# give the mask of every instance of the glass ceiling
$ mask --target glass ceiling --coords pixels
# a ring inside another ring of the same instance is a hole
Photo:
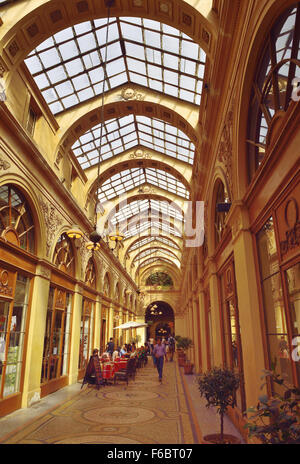
[[[126,221],[133,217],[139,218],[140,217],[145,217],[144,213],[149,213],[151,216],[158,217],[160,212],[166,220],[166,217],[171,217],[178,220],[182,222],[184,220],[182,212],[177,209],[173,206],[171,206],[169,202],[165,201],[160,201],[152,199],[147,199],[143,200],[137,200],[125,206],[118,211],[113,217],[110,222],[114,225],[123,221]]]
[[[161,170],[152,168],[131,168],[133,169],[128,169],[114,175],[103,183],[99,189],[99,201],[102,203],[117,197],[135,188],[145,184],[149,184],[160,188],[185,199],[189,199],[189,193],[183,184],[179,181],[173,175]]]
[[[182,234],[170,224],[163,223],[158,221],[150,220],[152,221],[146,221],[138,223],[134,225],[124,232],[125,240],[133,236],[138,235],[145,231],[148,231],[148,229],[151,229],[151,234],[149,235],[155,236],[155,232],[161,231],[167,234],[167,235],[171,235],[182,238]]]
[[[117,119],[112,119],[104,123],[102,129],[102,143],[100,143],[101,128],[102,124],[97,125],[89,130],[76,141],[72,147],[73,152],[82,168],[86,169],[98,163],[99,155],[99,149],[101,153],[100,162],[108,159],[134,147],[141,146],[154,150],[192,165],[194,160],[195,146],[185,134],[177,128],[158,119],[135,115],[130,115]]]
[[[153,257],[156,257],[161,254],[164,254],[169,257],[169,258],[178,260],[178,258],[171,252],[167,250],[159,248],[150,248],[142,252],[134,258],[133,263],[134,263],[143,259],[142,258],[146,257],[150,255]]]
[[[175,263],[171,261],[167,258],[161,257],[158,258],[154,257],[155,258],[150,258],[146,260],[142,263],[141,262],[141,267],[144,267],[155,262],[155,263],[160,262],[166,263],[174,265]]]
[[[107,18],[84,22],[65,29],[48,38],[29,54],[25,62],[34,79],[54,115],[102,93],[103,81],[105,82],[105,92],[127,83],[139,84],[146,87],[197,105],[200,105],[206,57],[205,52],[185,34],[172,27],[153,20],[128,17],[110,18],[106,65],[104,69]]]
[[[140,248],[153,242],[158,242],[167,245],[172,248],[179,250],[179,249],[178,245],[174,242],[164,237],[147,237],[145,238],[140,240],[133,245],[129,248],[128,253],[130,253]]]

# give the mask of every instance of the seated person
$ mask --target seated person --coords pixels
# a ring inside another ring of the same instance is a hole
[[[120,351],[120,353],[121,357],[125,355],[126,353],[127,355],[127,349],[126,351],[125,345],[123,345]]]
[[[112,356],[112,361],[114,362],[116,358],[120,357],[119,356],[119,352],[118,349],[115,349]]]
[[[130,358],[132,358],[137,356],[137,351],[132,349],[130,353]]]
[[[101,357],[101,359],[104,361],[102,362],[106,362],[110,361],[110,354],[108,352],[104,352]]]

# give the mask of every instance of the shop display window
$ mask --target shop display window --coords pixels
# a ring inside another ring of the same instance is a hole
[[[50,380],[58,378],[68,373],[69,346],[70,342],[70,325],[72,310],[72,296],[71,294],[57,288],[50,287],[46,323],[42,369],[41,378],[41,382],[44,383]]]
[[[21,374],[23,365],[23,352],[27,312],[28,308],[29,278],[19,273],[18,273],[16,282],[14,300],[10,302],[0,298],[0,399],[20,391]]]
[[[287,284],[289,303],[289,308],[286,308],[285,300],[283,276],[279,263],[279,255],[277,247],[273,217],[271,216],[258,233],[257,236],[257,247],[259,260],[262,295],[269,361],[269,368],[275,365],[277,373],[285,377],[288,382],[293,383],[295,380],[293,376],[292,339],[299,335],[298,325],[300,322],[300,312],[299,299],[300,291],[299,264],[293,266],[285,272]],[[296,362],[296,369],[298,369],[298,382],[299,380],[299,368]]]

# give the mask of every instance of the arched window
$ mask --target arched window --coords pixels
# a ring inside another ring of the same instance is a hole
[[[283,15],[279,18],[271,29],[264,43],[264,47],[261,54],[256,73],[253,80],[249,114],[247,142],[248,148],[248,167],[249,181],[251,181],[254,175],[260,166],[265,156],[267,148],[267,136],[271,125],[274,118],[278,112],[286,111],[293,99],[295,87],[297,83],[294,79],[300,76],[300,56],[299,41],[300,19],[300,3],[299,1],[285,11]]]
[[[167,273],[163,272],[156,272],[152,274],[147,278],[146,282],[146,286],[163,287],[172,287],[173,285],[173,281],[172,279]]]
[[[0,236],[9,242],[14,244],[29,252],[34,253],[35,251],[35,242],[34,223],[31,211],[29,205],[24,196],[15,186],[7,184],[0,186]]]
[[[58,240],[55,248],[53,260],[54,264],[61,270],[71,276],[75,276],[75,258],[73,250],[71,241],[67,235],[63,233]]]
[[[87,265],[86,269],[85,278],[85,283],[92,288],[96,289],[96,270],[94,260],[91,258],[90,258]]]
[[[230,201],[225,187],[222,181],[218,179],[215,189],[216,193],[215,208],[215,223],[214,221],[215,229],[215,247],[222,239],[225,227],[225,222],[227,213],[224,209],[219,207],[225,203],[230,204]]]

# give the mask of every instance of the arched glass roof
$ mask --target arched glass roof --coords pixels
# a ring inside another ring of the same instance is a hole
[[[128,169],[114,175],[103,183],[99,189],[99,200],[103,203],[122,195],[137,187],[147,184],[160,188],[188,200],[190,195],[182,182],[181,182],[171,174],[159,169],[149,168],[131,168],[133,169]]]
[[[171,259],[174,260],[174,259],[178,260],[178,258],[171,252],[165,249],[157,248],[147,248],[149,249],[145,250],[139,254],[134,258],[133,263],[140,261],[144,258],[150,255],[152,257],[156,257],[161,255],[162,254],[167,256]]]
[[[146,245],[153,243],[160,243],[168,246],[176,250],[179,250],[179,248],[174,241],[170,240],[165,237],[153,237],[149,237],[143,238],[139,240],[135,243],[128,249],[128,253],[130,253]]]
[[[173,218],[183,222],[184,218],[178,207],[176,208],[166,201],[162,201],[153,199],[146,199],[142,200],[138,200],[134,201],[123,207],[117,212],[114,215],[110,221],[113,225],[121,222],[126,221],[133,217],[145,217],[147,213],[151,216],[156,216],[157,218],[159,214],[165,218]]]
[[[104,69],[107,18],[84,22],[65,29],[48,38],[29,54],[25,62],[54,115],[102,93],[103,79],[107,91],[127,83],[139,84],[145,87],[196,105],[200,104],[206,58],[205,52],[192,40],[187,35],[172,27],[153,20],[129,17],[110,18],[106,65]]]
[[[161,263],[165,263],[173,265],[176,264],[167,258],[161,257],[152,257],[154,258],[150,258],[144,261],[140,264],[140,267],[144,267],[148,265],[153,264],[153,263],[158,264],[161,262]]]
[[[129,229],[124,232],[125,240],[133,236],[137,236],[143,232],[150,230],[150,235],[155,236],[160,233],[160,231],[168,235],[171,235],[182,238],[182,233],[180,233],[178,229],[173,227],[171,224],[165,224],[167,223],[151,220],[139,222],[134,225],[132,225]]]
[[[121,118],[111,119],[103,124],[101,138],[101,128],[102,124],[98,124],[84,134],[73,144],[72,149],[79,163],[84,170],[98,163],[99,155],[99,149],[101,154],[100,161],[103,161],[135,147],[142,146],[187,163],[192,165],[194,160],[195,145],[190,140],[181,130],[165,122],[155,118],[151,118],[139,115],[129,115]]]

